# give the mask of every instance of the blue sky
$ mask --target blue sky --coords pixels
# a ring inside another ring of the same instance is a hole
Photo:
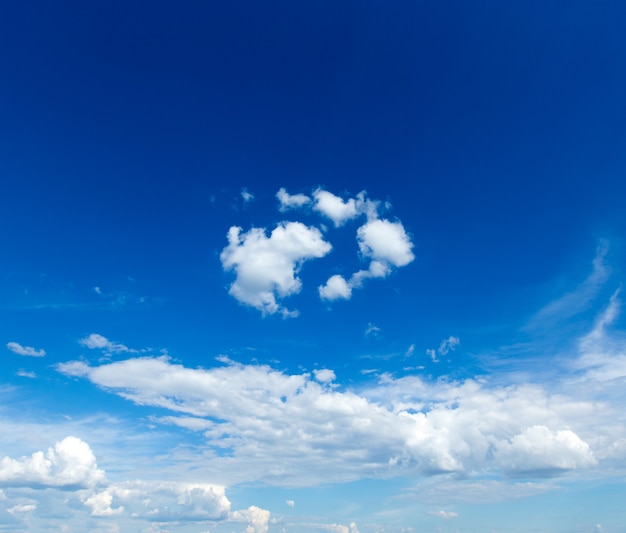
[[[0,531],[258,533],[529,532],[623,532],[626,461],[626,323],[623,312],[626,179],[626,9],[621,2],[360,2],[180,3],[158,2],[22,2],[3,7],[0,23],[0,179],[0,243],[3,253],[0,265]]]

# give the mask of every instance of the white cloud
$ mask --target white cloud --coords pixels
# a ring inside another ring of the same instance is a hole
[[[546,427],[537,425],[527,428],[507,441],[500,443],[495,453],[497,459],[508,465],[509,473],[542,475],[551,474],[558,470],[569,470],[594,465],[598,462],[593,455],[588,444],[580,439],[575,433],[567,429],[552,431]]]
[[[381,328],[370,322],[367,327],[364,335],[367,337],[378,337],[381,333]]]
[[[131,358],[94,367],[74,362],[58,365],[58,370],[71,376],[83,376],[100,386],[138,404],[162,408],[196,419],[208,420],[204,434],[207,440],[229,450],[228,456],[213,455],[210,462],[202,461],[207,476],[223,475],[228,470],[230,482],[262,480],[267,483],[285,486],[347,481],[365,476],[452,473],[503,473],[514,477],[531,470],[544,476],[595,465],[595,452],[608,453],[616,441],[608,438],[606,420],[599,416],[605,407],[589,402],[573,402],[563,395],[551,396],[540,386],[489,387],[474,380],[430,383],[414,375],[396,379],[387,375],[374,386],[355,391],[326,387],[331,375],[328,369],[318,370],[313,379],[309,374],[291,375],[268,367],[236,364],[210,369],[194,369],[175,364],[164,358]],[[192,424],[200,428],[204,424],[194,420]],[[280,468],[276,467],[276,456],[281,458]],[[588,443],[594,438],[594,450]]]
[[[415,344],[411,344],[408,348],[405,353],[405,357],[410,357],[414,354],[415,350]]]
[[[385,219],[377,219],[371,221],[360,227],[357,231],[357,238],[360,250],[364,257],[397,267],[405,266],[414,260],[414,256],[411,250],[413,245],[403,226],[400,222],[391,222]]]
[[[321,298],[325,300],[350,299],[352,294],[352,289],[346,280],[340,275],[333,275],[327,280],[326,284],[318,287],[318,291]]]
[[[17,375],[21,377],[25,377],[33,379],[37,377],[35,373],[35,372],[30,371],[26,371],[21,369],[17,371]]]
[[[248,188],[243,188],[240,193],[242,197],[244,204],[244,205],[254,200],[255,196],[246,189]]]
[[[14,515],[22,513],[31,512],[36,510],[38,505],[34,504],[19,504],[7,509],[7,512]]]
[[[295,501],[293,500],[286,500],[286,503],[289,507],[293,509],[295,506]]]
[[[16,342],[8,342],[6,346],[10,350],[15,353],[23,356],[42,357],[46,355],[45,350],[41,349],[38,350],[32,347],[28,346],[23,346]]]
[[[229,243],[220,256],[225,271],[234,270],[237,278],[230,286],[230,294],[242,303],[249,305],[267,314],[281,313],[286,317],[294,314],[279,304],[278,300],[299,292],[301,288],[301,282],[297,275],[303,263],[308,260],[325,256],[332,248],[330,244],[324,240],[319,230],[314,227],[308,227],[298,222],[283,222],[276,227],[268,239],[264,229],[254,228],[243,234],[241,228],[232,226],[227,234]]]
[[[352,289],[362,287],[364,280],[376,278],[386,278],[395,268],[405,266],[415,259],[412,250],[413,245],[401,222],[391,222],[385,219],[371,219],[366,223],[357,229],[357,240],[362,258],[370,261],[368,268],[357,271],[347,280],[339,275],[332,275],[326,283],[318,288],[320,298],[327,300],[350,299],[352,295]]]
[[[122,353],[126,352],[135,353],[138,351],[129,348],[123,344],[111,342],[105,337],[99,334],[93,333],[79,341],[80,344],[90,349],[101,349],[110,353]]]
[[[19,459],[4,457],[0,462],[0,484],[6,486],[61,487],[92,487],[105,481],[105,473],[97,467],[95,456],[87,443],[73,436],[69,436],[58,442],[45,453],[41,451],[35,452],[32,456]]]
[[[438,353],[441,355],[447,355],[450,351],[454,351],[460,343],[459,337],[450,336],[449,338],[442,341],[438,349]]]
[[[230,520],[246,522],[249,524],[244,533],[268,533],[268,525],[270,516],[270,512],[255,506],[251,506],[247,509],[233,512],[230,516]]]
[[[336,227],[339,227],[349,220],[355,218],[360,214],[357,208],[357,199],[351,198],[345,201],[341,198],[329,192],[322,189],[318,189],[313,192],[314,204],[313,209],[318,212],[331,219],[334,223]]]
[[[91,515],[100,517],[113,516],[124,514],[153,521],[164,522],[180,520],[226,520],[230,511],[230,502],[226,496],[223,486],[201,483],[149,480],[134,480],[110,485],[102,491],[96,492],[84,500],[85,505],[91,509]]]
[[[458,515],[456,512],[441,510],[438,511],[428,512],[429,515],[441,518],[445,520],[448,520],[452,518],[456,518]]]
[[[313,371],[316,380],[322,383],[329,383],[333,382],[336,378],[334,371],[329,369],[319,369]]]
[[[292,209],[299,209],[311,203],[311,198],[303,194],[299,194],[291,195],[287,192],[285,188],[280,188],[276,195],[276,196],[279,201],[279,211],[283,212]]]
[[[460,339],[457,337],[451,336],[446,339],[442,340],[438,349],[427,349],[426,353],[431,359],[435,363],[439,362],[438,354],[440,356],[444,356],[451,352],[455,350],[460,343]]]

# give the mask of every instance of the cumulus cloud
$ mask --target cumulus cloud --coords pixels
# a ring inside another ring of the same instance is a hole
[[[264,229],[254,228],[245,233],[238,227],[232,226],[227,234],[229,243],[220,256],[225,271],[235,270],[236,278],[230,287],[230,294],[242,303],[253,307],[267,314],[282,313],[285,317],[294,314],[281,305],[278,300],[299,292],[302,284],[297,275],[303,263],[308,260],[325,256],[332,248],[330,244],[324,240],[320,231],[314,227],[310,227],[298,222],[282,222],[272,232],[268,238]]]
[[[293,500],[286,500],[286,503],[289,507],[293,509],[295,506],[295,501]]]
[[[268,533],[268,525],[270,517],[270,512],[255,506],[251,506],[247,509],[231,513],[230,519],[233,521],[239,521],[248,522],[248,525],[244,533]]]
[[[372,219],[357,229],[357,240],[362,259],[370,261],[368,268],[357,271],[347,280],[339,275],[334,275],[323,285],[318,288],[320,298],[327,300],[350,299],[353,289],[361,287],[365,280],[376,278],[385,278],[396,268],[405,266],[414,260],[414,256],[412,252],[413,245],[401,222],[394,222],[384,219]]]
[[[207,440],[229,450],[228,457],[214,456],[206,467],[211,475],[229,469],[233,482],[259,480],[285,486],[355,480],[363,476],[455,473],[500,472],[510,476],[522,476],[531,471],[547,475],[592,466],[597,459],[587,439],[595,437],[595,432],[579,433],[587,427],[581,422],[602,408],[590,402],[574,402],[563,396],[551,396],[540,386],[489,387],[474,380],[430,383],[417,376],[398,378],[385,376],[376,385],[355,391],[326,386],[335,373],[328,369],[319,370],[313,374],[288,374],[264,365],[243,365],[239,364],[209,369],[185,368],[166,359],[146,357],[108,363],[93,367],[81,362],[58,364],[58,370],[68,375],[85,377],[95,384],[138,404],[162,408],[191,419],[203,419],[205,423],[194,420],[188,428],[203,432]],[[611,447],[613,441],[598,441],[598,446]],[[276,457],[281,457],[281,467],[276,469]]]
[[[291,209],[299,209],[311,203],[312,202],[311,198],[303,194],[299,194],[291,195],[287,192],[285,188],[280,188],[276,195],[276,196],[279,201],[279,211],[283,212],[287,211]]]
[[[99,334],[93,333],[79,341],[80,344],[90,349],[101,349],[109,353],[121,353],[128,352],[135,353],[138,351],[129,348],[123,344],[111,342],[105,337]]]
[[[153,521],[166,522],[181,520],[225,520],[229,515],[231,505],[225,494],[224,486],[199,483],[152,480],[134,480],[110,485],[103,490],[95,492],[85,499],[84,504],[91,509],[91,516],[106,517],[124,514]]]
[[[38,350],[32,347],[28,346],[23,346],[16,342],[8,342],[6,346],[10,350],[18,355],[36,357],[42,357],[46,355],[45,350],[41,349]]]
[[[339,227],[349,220],[355,218],[360,214],[357,205],[357,200],[353,198],[344,201],[342,198],[322,189],[318,189],[313,192],[314,204],[313,209],[332,220],[336,227]]]
[[[86,488],[105,482],[105,473],[97,467],[95,457],[88,444],[76,437],[70,436],[58,442],[46,452],[38,451],[27,457],[16,459],[5,457],[0,461],[0,485],[11,486]]]

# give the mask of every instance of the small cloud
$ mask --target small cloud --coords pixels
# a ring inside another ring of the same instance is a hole
[[[411,357],[414,353],[415,349],[415,345],[413,344],[411,344],[405,353],[405,357]]]
[[[109,353],[121,353],[126,352],[135,353],[138,351],[129,348],[122,344],[112,342],[102,335],[93,333],[78,342],[90,349],[101,349]]]
[[[450,519],[455,518],[459,515],[456,512],[440,510],[438,511],[428,512],[429,515],[441,518],[445,520],[449,520]]]
[[[433,349],[427,349],[426,353],[431,359],[435,363],[439,362],[438,356],[444,356],[451,352],[455,350],[460,343],[459,337],[450,336],[449,338],[443,340],[437,350]]]
[[[292,209],[299,209],[311,203],[311,198],[303,194],[299,194],[291,195],[287,192],[285,188],[282,188],[277,192],[276,196],[279,201],[279,211],[283,212]]]
[[[449,338],[442,341],[438,350],[439,355],[447,355],[450,351],[454,351],[460,343],[459,337],[450,336]]]
[[[246,189],[248,188],[243,188],[240,193],[242,197],[244,204],[245,205],[254,200],[255,196]]]
[[[346,280],[340,275],[333,275],[327,280],[326,284],[318,287],[319,294],[322,299],[332,301],[332,300],[343,299],[347,300],[351,298],[352,293],[352,289]]]
[[[45,350],[41,349],[38,350],[32,347],[28,346],[23,346],[16,342],[8,342],[6,346],[11,351],[19,355],[25,356],[38,357],[42,357],[46,355]]]
[[[102,292],[100,287],[98,286],[94,286],[96,287],[93,287],[94,292],[99,295],[102,295]]]
[[[286,500],[286,504],[291,508],[293,509],[295,507],[295,503],[294,500]]]
[[[321,369],[315,370],[313,372],[316,380],[322,383],[330,383],[335,380],[336,376],[333,370],[327,369]]]
[[[345,222],[358,216],[359,212],[357,208],[357,201],[353,198],[344,201],[342,198],[322,189],[318,189],[313,192],[313,197],[315,201],[313,208],[314,210],[331,219],[336,227],[342,226]]]
[[[17,375],[21,377],[25,377],[33,379],[36,378],[36,374],[33,372],[32,371],[18,370]]]
[[[367,327],[364,333],[365,337],[379,337],[381,333],[381,328],[370,322]]]

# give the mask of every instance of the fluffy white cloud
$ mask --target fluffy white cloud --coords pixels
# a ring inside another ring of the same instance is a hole
[[[42,357],[46,355],[45,350],[41,349],[38,350],[32,347],[28,346],[23,346],[16,342],[8,342],[6,346],[10,350],[15,353],[23,356]]]
[[[237,365],[208,369],[193,369],[174,364],[165,358],[136,358],[93,367],[74,362],[58,365],[60,372],[83,377],[138,404],[158,407],[206,421],[190,423],[189,428],[202,431],[209,441],[229,450],[228,457],[215,455],[206,467],[208,476],[229,469],[232,482],[258,480],[280,485],[309,484],[358,479],[363,476],[483,472],[501,472],[514,477],[532,470],[546,475],[593,465],[597,459],[587,439],[595,437],[584,421],[601,407],[588,402],[573,402],[562,396],[550,396],[540,386],[490,387],[473,380],[431,384],[416,376],[395,379],[384,375],[377,385],[358,391],[342,391],[326,386],[331,376],[329,369],[319,370],[314,379],[308,374],[290,375],[265,366]],[[598,451],[613,446],[614,440],[597,441]],[[281,457],[280,468],[276,467],[276,457]]]
[[[327,300],[350,299],[354,288],[360,288],[365,280],[375,278],[386,278],[394,268],[405,266],[415,259],[412,251],[413,245],[401,222],[391,222],[385,219],[372,219],[357,229],[357,240],[362,258],[370,261],[369,267],[356,272],[347,280],[338,274],[330,277],[326,283],[318,288],[320,298]]]
[[[251,506],[247,509],[231,513],[230,518],[233,521],[240,521],[247,522],[249,524],[244,533],[268,533],[268,525],[270,517],[270,512],[255,506]]]
[[[330,383],[335,380],[336,377],[334,371],[329,369],[319,369],[313,371],[316,380],[322,383]]]
[[[377,219],[369,222],[360,227],[357,231],[357,238],[360,250],[364,257],[397,267],[405,266],[414,260],[414,256],[412,252],[413,245],[401,222],[391,222],[385,219]]]
[[[110,353],[122,353],[126,352],[135,353],[138,351],[129,348],[123,344],[111,342],[105,337],[99,334],[93,333],[79,341],[80,344],[90,349],[101,349]]]
[[[313,209],[318,212],[331,219],[337,228],[349,220],[355,218],[360,214],[358,207],[357,200],[353,198],[344,201],[342,198],[322,189],[318,189],[313,192],[314,204]]]
[[[7,486],[60,487],[92,487],[105,481],[105,473],[97,467],[95,457],[88,444],[76,437],[70,436],[58,442],[45,453],[41,451],[35,452],[32,456],[15,459],[4,457],[0,462],[0,484]]]
[[[153,521],[164,522],[179,520],[224,520],[229,516],[230,502],[226,497],[224,487],[209,484],[167,481],[142,481],[137,480],[113,484],[101,491],[95,492],[84,500],[85,505],[91,509],[92,516],[106,517],[124,514]]]
[[[230,294],[239,301],[260,310],[265,314],[273,314],[279,312],[286,316],[293,313],[280,305],[277,300],[299,292],[301,288],[301,282],[297,275],[303,263],[310,259],[323,257],[332,249],[331,245],[323,239],[320,231],[314,227],[308,227],[298,222],[282,222],[274,229],[268,238],[263,228],[254,228],[245,233],[238,227],[231,227],[228,233],[229,244],[222,252],[220,256],[224,270],[235,270],[236,278],[230,287]]]
[[[276,195],[276,196],[279,201],[279,211],[283,212],[292,209],[299,209],[311,203],[311,198],[303,194],[299,194],[291,195],[287,192],[285,188],[280,188]]]

